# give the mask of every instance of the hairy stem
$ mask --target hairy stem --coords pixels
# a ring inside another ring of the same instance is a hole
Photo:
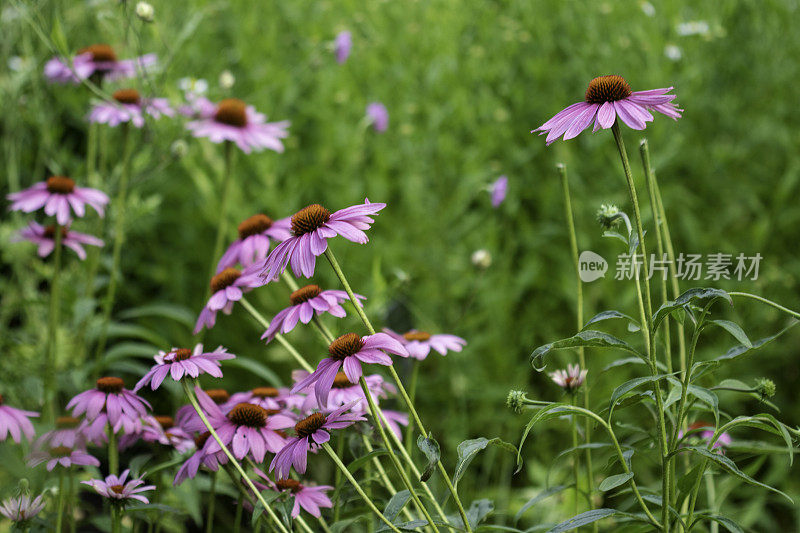
[[[60,306],[60,278],[62,254],[62,240],[65,229],[56,223],[54,235],[54,260],[52,280],[51,279],[47,341],[44,362],[44,396],[47,422],[52,422],[55,418],[55,406],[57,394],[56,375],[57,330],[59,322]]]

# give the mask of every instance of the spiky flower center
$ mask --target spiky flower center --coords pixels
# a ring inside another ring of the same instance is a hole
[[[232,409],[228,415],[228,419],[233,423],[240,426],[245,426],[253,428],[262,428],[266,425],[267,417],[266,410],[259,406],[248,403],[239,403]]]
[[[43,236],[49,239],[54,239],[56,235],[56,229],[60,227],[60,231],[62,239],[66,238],[68,232],[65,226],[49,225],[44,228]]]
[[[264,214],[257,214],[248,218],[239,224],[238,228],[239,238],[242,240],[250,236],[262,233],[271,227],[273,223],[273,220]]]
[[[165,431],[173,427],[174,427],[174,419],[170,416],[161,415],[153,417],[156,421],[161,427]]]
[[[236,99],[224,99],[219,103],[213,119],[217,122],[236,127],[245,127],[249,121],[247,121],[246,104],[242,100]]]
[[[310,284],[298,289],[291,293],[290,298],[292,305],[298,305],[318,296],[321,292],[319,285]]]
[[[141,99],[140,94],[136,89],[127,88],[118,90],[112,93],[112,97],[118,102],[124,104],[139,104]]]
[[[210,436],[210,432],[206,432],[199,435],[198,435],[194,438],[194,442],[197,449],[202,449],[205,444]]]
[[[123,390],[124,386],[124,382],[121,378],[115,377],[100,377],[96,382],[96,388],[102,392],[107,394],[112,393],[119,393]]]
[[[332,342],[329,347],[329,353],[332,358],[340,361],[359,352],[364,346],[364,342],[360,336],[354,333],[348,333],[339,337]]]
[[[52,176],[46,179],[46,187],[49,193],[68,194],[73,192],[75,188],[75,181],[65,176]]]
[[[616,75],[599,76],[591,80],[585,94],[586,103],[599,104],[621,100],[630,96],[632,91],[630,85],[623,77]]]
[[[124,490],[124,486],[120,484],[114,484],[116,485],[111,485],[109,488],[115,493],[121,495],[122,495]]]
[[[304,438],[312,435],[318,430],[322,428],[326,421],[326,418],[324,414],[318,412],[311,415],[296,423],[295,427],[295,431],[298,437]]]
[[[210,389],[204,391],[217,405],[222,404],[226,402],[230,399],[230,394],[224,389]]]
[[[421,331],[409,331],[402,335],[408,341],[425,341],[431,339],[431,334],[427,332]]]
[[[311,232],[323,226],[330,219],[331,213],[324,207],[318,204],[311,204],[294,214],[291,218],[291,228],[293,235],[298,237]]]
[[[72,449],[66,446],[59,446],[55,447],[52,447],[50,451],[50,455],[54,457],[63,457],[68,456],[72,453]]]
[[[78,418],[69,416],[61,416],[56,418],[56,427],[62,429],[69,429],[77,427],[81,421]]]
[[[180,348],[173,350],[167,355],[169,360],[173,362],[183,361],[189,359],[193,354],[192,350],[184,348]]]
[[[107,44],[93,44],[78,51],[79,55],[87,53],[91,54],[93,61],[100,62],[113,62],[117,61],[117,57],[112,47]]]
[[[273,387],[266,387],[258,387],[251,390],[252,396],[259,398],[273,398],[278,396],[279,392],[277,388]]]
[[[234,268],[227,268],[218,274],[217,274],[211,279],[210,286],[213,292],[216,292],[224,289],[234,284],[237,279],[241,276],[241,272]]]
[[[336,374],[333,384],[333,388],[348,388],[354,386],[355,384],[351,382],[344,372],[340,371]]]
[[[292,479],[281,479],[274,482],[279,491],[290,491],[291,493],[295,493],[299,492],[303,488],[299,481]]]

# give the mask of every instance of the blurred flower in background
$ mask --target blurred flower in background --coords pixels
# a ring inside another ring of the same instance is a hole
[[[506,175],[502,175],[491,185],[490,189],[492,206],[495,208],[499,207],[506,197],[508,184],[508,179]]]
[[[387,109],[382,103],[376,102],[369,103],[366,108],[366,116],[369,122],[377,132],[383,132],[387,130],[389,122],[389,115]]]
[[[11,238],[11,242],[15,242],[28,241],[38,245],[38,255],[41,257],[46,257],[53,251],[55,244],[55,233],[58,229],[62,232],[61,237],[61,243],[75,252],[81,260],[86,259],[86,252],[82,245],[103,246],[104,242],[100,239],[91,235],[85,234],[70,230],[65,226],[59,226],[51,225],[45,227],[31,220],[27,228],[20,230],[18,234]]]
[[[335,54],[337,62],[341,64],[346,61],[350,54],[352,46],[352,42],[351,33],[348,31],[342,31],[336,36],[334,44]]]
[[[139,71],[147,71],[153,68],[157,63],[157,58],[155,54],[147,54],[135,59],[119,60],[113,48],[107,44],[94,44],[78,51],[77,55],[70,60],[65,58],[55,57],[49,60],[44,67],[44,75],[50,82],[59,83],[72,83],[77,84],[84,80],[94,76],[106,80],[112,80],[135,77]]]

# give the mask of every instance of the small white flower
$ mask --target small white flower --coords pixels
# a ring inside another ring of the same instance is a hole
[[[153,22],[154,18],[154,9],[152,5],[147,2],[141,1],[136,4],[135,12],[138,18],[145,22]]]
[[[205,79],[201,79],[188,77],[184,77],[179,80],[179,87],[182,91],[196,95],[200,95],[205,94],[208,88],[208,84]]]
[[[678,24],[676,30],[679,35],[684,36],[700,35],[707,36],[710,32],[710,27],[707,21],[689,21]]]
[[[473,265],[481,269],[485,269],[490,267],[492,263],[492,257],[489,251],[485,249],[479,249],[472,253],[471,257],[471,261]]]
[[[220,74],[219,79],[219,83],[220,87],[224,89],[228,89],[232,88],[235,83],[235,77],[230,71],[226,70]]]
[[[551,379],[558,385],[567,391],[571,392],[579,388],[583,384],[588,373],[588,370],[581,370],[579,365],[575,364],[576,365],[569,364],[567,370],[558,370],[550,374]]]
[[[666,46],[664,50],[665,56],[669,59],[673,61],[679,61],[682,57],[682,51],[678,46],[670,44]]]

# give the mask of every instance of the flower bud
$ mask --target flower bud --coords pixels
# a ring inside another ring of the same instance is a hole
[[[471,257],[471,261],[474,266],[480,269],[487,269],[492,263],[492,257],[489,251],[485,249],[479,249],[472,253]]]
[[[228,89],[232,88],[236,81],[234,75],[230,71],[226,70],[220,74],[219,79],[219,83],[220,87],[224,89]]]
[[[525,394],[523,391],[515,390],[511,390],[508,394],[506,403],[509,408],[517,414],[521,413],[524,407],[525,403]]]
[[[608,230],[615,226],[620,220],[618,216],[620,213],[618,207],[612,204],[602,204],[596,214],[597,220],[604,229]]]
[[[154,9],[152,5],[147,2],[141,1],[137,3],[135,8],[135,12],[138,18],[144,22],[151,23],[154,19]]]
[[[756,382],[756,389],[762,400],[765,400],[772,397],[776,394],[776,387],[775,382],[771,380],[766,378],[759,378]]]

